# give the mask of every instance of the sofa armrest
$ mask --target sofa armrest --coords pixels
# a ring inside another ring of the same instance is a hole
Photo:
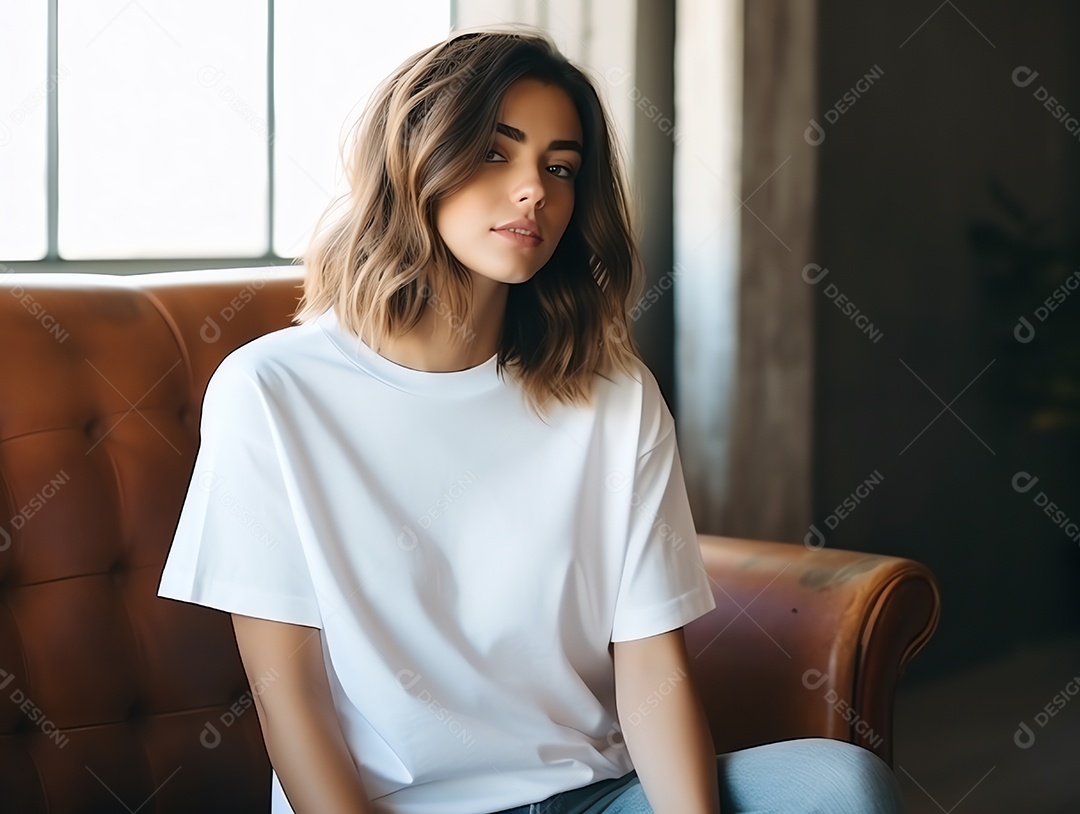
[[[791,738],[826,737],[851,742],[872,750],[892,766],[893,716],[896,688],[906,665],[931,637],[939,620],[940,598],[936,579],[927,567],[910,559],[831,549],[816,549],[797,544],[698,535],[718,608],[684,627],[693,678],[701,693],[718,753]]]

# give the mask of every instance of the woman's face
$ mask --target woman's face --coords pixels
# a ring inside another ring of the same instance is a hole
[[[575,177],[581,166],[582,129],[574,104],[564,89],[526,77],[513,83],[504,94],[497,118],[498,124],[492,150],[464,186],[437,204],[435,225],[452,254],[473,273],[499,282],[518,283],[527,281],[552,257],[573,213]],[[521,227],[538,235],[540,239],[519,236],[501,227],[522,219],[535,223]]]

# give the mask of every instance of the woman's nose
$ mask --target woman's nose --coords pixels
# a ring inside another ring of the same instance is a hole
[[[539,174],[536,169],[526,171],[524,177],[520,178],[514,189],[513,197],[516,203],[531,202],[539,209],[544,203],[544,190],[543,183]]]

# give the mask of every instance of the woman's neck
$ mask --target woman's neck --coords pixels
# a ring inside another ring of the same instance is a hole
[[[451,312],[449,303],[444,299],[433,297],[429,299],[419,323],[406,333],[369,346],[373,347],[380,355],[399,365],[424,372],[453,372],[468,369],[484,363],[497,352],[501,338],[507,302],[508,284],[474,275],[473,322],[471,326],[465,324]]]

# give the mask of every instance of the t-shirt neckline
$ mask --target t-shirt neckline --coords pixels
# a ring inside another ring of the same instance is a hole
[[[466,370],[439,372],[418,370],[401,365],[381,355],[339,321],[332,306],[317,318],[316,322],[343,354],[364,370],[392,387],[414,394],[436,397],[457,397],[471,395],[492,389],[500,383],[497,370],[498,352],[482,363]]]

